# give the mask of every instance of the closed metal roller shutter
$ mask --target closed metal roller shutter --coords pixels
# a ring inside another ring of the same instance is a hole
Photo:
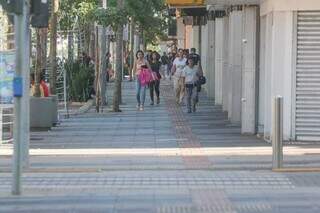
[[[320,11],[310,11],[306,12],[302,11],[298,13],[298,17],[297,21],[298,25],[297,30],[297,54],[296,77],[296,136],[297,140],[304,140],[313,141],[320,140]]]

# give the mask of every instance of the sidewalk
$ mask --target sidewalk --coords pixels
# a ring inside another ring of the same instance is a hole
[[[185,107],[177,107],[174,102],[172,85],[167,81],[161,84],[162,91],[161,104],[157,106],[149,106],[149,95],[147,94],[146,108],[144,112],[137,111],[135,107],[135,90],[134,83],[125,82],[123,88],[123,99],[124,103],[121,107],[123,113],[111,113],[108,108],[104,109],[103,113],[97,114],[94,107],[87,113],[71,117],[70,119],[64,119],[60,125],[47,132],[32,132],[31,137],[31,168],[42,170],[65,168],[129,169],[218,169],[257,170],[262,169],[267,170],[271,169],[271,145],[253,136],[240,136],[240,127],[232,125],[227,121],[227,116],[222,110],[220,106],[214,106],[213,100],[208,100],[205,94],[201,94],[199,107],[197,113],[187,115]],[[293,144],[285,147],[285,165],[289,167],[320,167],[320,144],[309,144],[305,145]],[[0,168],[8,170],[7,166],[10,162],[11,145],[1,145],[0,150]],[[108,86],[108,95],[112,94],[112,85]],[[111,103],[111,96],[108,101]]]
[[[205,94],[201,94],[199,107],[196,114],[187,114],[185,107],[177,107],[174,102],[172,85],[166,81],[161,84],[161,104],[157,106],[149,106],[148,90],[145,111],[141,112],[135,109],[135,94],[134,83],[124,82],[122,113],[111,113],[107,107],[98,115],[93,107],[86,113],[65,120],[49,132],[32,132],[31,137],[31,167],[23,177],[24,195],[19,198],[10,196],[10,186],[11,176],[9,172],[11,146],[7,145],[0,146],[0,212],[107,212],[118,213],[122,212],[145,213],[207,213],[215,212],[220,213],[281,212],[320,212],[320,173],[271,173],[271,145],[253,136],[241,136],[239,126],[231,125],[228,121],[220,106],[214,106],[213,101],[206,98]],[[320,167],[320,145],[316,143],[287,145],[285,149],[285,167]],[[107,93],[112,94],[110,84]]]

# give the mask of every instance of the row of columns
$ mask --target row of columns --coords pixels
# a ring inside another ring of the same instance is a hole
[[[209,83],[206,86],[206,90],[210,98],[215,98],[215,105],[222,105],[223,110],[228,112],[228,117],[231,122],[235,124],[241,124],[242,133],[247,134],[256,134],[256,117],[257,95],[257,70],[258,62],[257,58],[258,54],[257,48],[258,16],[258,7],[252,6],[250,7],[232,7],[225,16],[223,12],[215,12],[217,17],[207,21],[207,24],[201,27],[201,47],[202,65]]]
[[[206,26],[188,26],[184,29],[191,29],[191,33],[185,34],[186,48],[196,47],[200,52],[202,59],[202,65],[208,82],[205,88],[210,98],[214,99],[216,105],[221,105],[223,110],[228,113],[228,118],[232,123],[240,125],[242,134],[251,134],[262,133],[267,141],[272,134],[271,124],[272,120],[272,97],[279,95],[284,96],[284,110],[283,119],[284,123],[283,134],[285,140],[294,139],[295,135],[295,80],[295,55],[296,47],[294,43],[297,39],[297,32],[295,32],[297,26],[296,13],[292,10],[266,11],[266,7],[252,6],[233,6],[226,9],[210,11]]]

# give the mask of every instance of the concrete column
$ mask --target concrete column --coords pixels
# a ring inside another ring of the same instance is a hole
[[[256,114],[257,92],[256,87],[257,83],[256,79],[257,75],[257,67],[258,63],[257,56],[257,38],[258,16],[258,12],[257,7],[254,6],[250,7],[245,7],[243,14],[243,29],[242,64],[242,93],[241,126],[241,130],[242,134],[256,134]]]
[[[208,28],[208,24],[201,26],[201,40],[200,38],[201,44],[201,64],[205,75],[208,81],[207,84],[205,84],[203,88],[205,89],[208,94],[209,92],[209,86],[207,86],[211,83],[209,81],[210,77],[210,73],[211,75],[208,65]],[[199,51],[199,49],[196,50]]]
[[[229,32],[230,36],[229,51],[229,71],[231,75],[228,82],[229,86],[229,94],[228,109],[229,115],[228,113],[229,118],[232,123],[241,123],[241,93],[242,83],[241,79],[242,75],[242,26],[243,12],[235,10],[230,13],[230,19]]]
[[[177,43],[179,48],[185,48],[185,25],[183,23],[183,18],[177,18]]]
[[[259,95],[258,124],[258,133],[260,134],[264,132],[264,126],[265,118],[264,120],[265,102],[265,94],[266,74],[265,65],[266,45],[266,23],[267,19],[266,16],[262,16],[260,20],[260,50],[259,75]]]
[[[264,63],[265,67],[264,66],[265,73],[265,98],[264,102],[265,106],[264,113],[264,137],[269,140],[270,139],[271,129],[271,66],[272,60],[271,61],[272,52],[272,32],[273,14],[271,13],[267,15],[266,14],[266,19],[265,46]]]
[[[229,21],[230,17],[228,16],[227,16],[223,18],[224,31],[223,44],[223,49],[222,47],[223,53],[223,62],[222,81],[222,97],[223,111],[228,111],[229,103],[228,92],[229,94],[229,82],[228,84],[229,76],[229,40],[230,35],[229,30]]]
[[[186,39],[185,46],[186,49],[190,49],[192,46],[192,45],[193,41],[192,43],[193,38],[192,35],[193,37],[192,32],[192,26],[190,25],[186,25],[185,28],[186,31],[185,34]]]
[[[225,32],[224,27],[225,29],[224,22],[224,18],[216,18],[215,23],[215,74],[215,104],[218,105],[222,105],[223,103],[223,55],[225,46],[224,45]]]
[[[213,20],[208,20],[207,24],[206,25],[201,27],[202,32],[201,35],[201,64],[205,75],[207,79],[207,82],[204,88],[205,88],[209,98],[214,98],[215,73],[214,67],[215,69],[214,63],[215,53],[214,55],[215,50],[214,46],[215,38],[215,33],[214,35],[215,27],[215,21]]]
[[[206,50],[207,60],[207,71],[209,74],[208,83],[207,88],[208,86],[208,94],[209,98],[215,98],[215,20],[208,20],[207,25],[207,43],[206,47],[207,51]]]
[[[292,119],[292,79],[294,74],[293,69],[293,18],[293,11],[278,11],[267,14],[266,51],[265,61],[266,75],[266,92],[265,107],[266,105],[265,114],[265,122],[264,129],[265,137],[269,139],[272,135],[271,126],[271,115],[272,97],[279,95],[284,96],[284,101],[283,106],[284,110],[283,115],[283,135],[285,140],[291,139]]]
[[[196,49],[198,52],[200,48],[199,45],[199,26],[192,26],[192,40],[191,49],[192,47],[196,48]]]

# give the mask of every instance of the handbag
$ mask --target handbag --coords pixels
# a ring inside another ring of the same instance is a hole
[[[206,83],[206,78],[203,76],[199,76],[198,82],[197,83],[201,85],[207,84]]]
[[[144,68],[143,67],[139,75],[139,79],[142,86],[146,86],[147,85],[152,81],[152,71],[148,69]]]

